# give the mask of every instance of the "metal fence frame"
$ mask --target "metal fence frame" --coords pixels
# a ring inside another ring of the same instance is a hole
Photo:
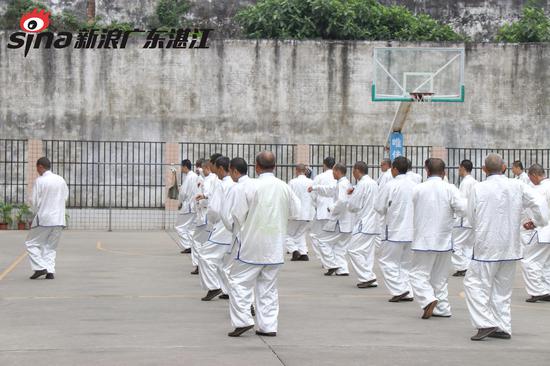
[[[277,160],[276,163],[275,175],[279,178],[287,182],[293,178],[293,168],[295,164],[296,148],[296,144],[267,144],[245,143],[218,143],[196,142],[180,142],[180,155],[182,159],[189,159],[193,164],[200,158],[204,158],[209,159],[212,154],[219,153],[230,158],[239,157],[245,159],[248,164],[248,172],[251,177],[256,177],[255,166],[255,158],[258,153],[262,151],[267,150],[274,152]]]
[[[0,139],[0,201],[12,204],[22,203],[26,200],[27,180],[26,168],[27,166],[27,140],[17,139]]]
[[[490,153],[497,153],[501,155],[505,161],[508,168],[506,173],[508,177],[514,177],[511,169],[513,161],[520,160],[526,170],[532,164],[537,163],[543,166],[547,173],[550,171],[550,149],[523,149],[481,148],[447,148],[447,165],[449,182],[456,184],[460,184],[460,178],[458,174],[459,165],[462,160],[467,159],[472,161],[474,168],[471,175],[479,181],[483,180],[486,177],[482,171],[483,161],[486,156]]]

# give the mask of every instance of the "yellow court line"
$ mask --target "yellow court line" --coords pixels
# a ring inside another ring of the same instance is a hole
[[[19,256],[9,267],[0,274],[0,281],[4,279],[22,260],[26,257],[27,253],[25,252]]]
[[[96,249],[100,251],[111,253],[127,255],[140,256],[145,256],[145,254],[132,252],[119,251],[107,249],[102,247],[102,244],[99,240],[96,244]]]

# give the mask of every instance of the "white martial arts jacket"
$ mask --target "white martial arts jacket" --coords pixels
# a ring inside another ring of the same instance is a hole
[[[411,247],[412,250],[442,252],[453,250],[452,237],[452,231],[455,215],[462,216],[466,215],[467,205],[467,200],[454,185],[446,183],[442,178],[436,176],[430,177],[423,183],[416,185],[413,190],[413,199],[414,213],[413,217],[414,229],[413,241]]]
[[[207,225],[208,229],[213,228],[209,225],[207,217],[207,211],[209,200],[212,196],[214,192],[217,185],[221,183],[221,182],[215,173],[210,173],[209,175],[204,177],[203,181],[200,181],[199,194],[203,194],[206,198],[201,200],[196,203],[196,210],[197,214],[196,221],[196,226],[201,227]]]
[[[486,181],[478,183],[473,187],[468,204],[468,217],[473,227],[475,234],[472,260],[488,262],[518,260],[523,258],[523,246],[520,240],[520,228],[523,210],[530,209],[533,215],[532,219],[536,226],[545,226],[548,221],[548,211],[545,204],[538,194],[530,187],[519,180],[507,178],[503,175],[489,175]]]
[[[178,214],[184,214],[195,213],[195,198],[199,191],[198,182],[199,184],[199,178],[197,174],[193,171],[189,171],[187,174],[183,174],[182,183],[179,190],[179,199],[181,207]]]
[[[311,221],[315,216],[315,207],[313,202],[312,195],[307,191],[309,187],[312,187],[313,181],[304,175],[300,175],[289,182],[290,189],[291,188],[296,196],[300,199],[301,205],[301,209],[296,221]]]
[[[237,183],[230,188],[228,192],[226,204],[223,205],[223,209],[221,219],[226,229],[232,233],[232,237],[231,244],[228,248],[227,252],[230,253],[232,252],[234,244],[241,239],[237,236],[240,232],[240,228],[237,223],[233,219],[232,213],[235,206],[236,200],[242,192],[244,190],[249,189],[250,185],[253,184],[253,180],[248,175],[244,175],[239,178]]]
[[[355,214],[355,223],[353,231],[353,234],[361,233],[371,235],[379,235],[381,230],[380,225],[380,217],[375,210],[374,207],[376,199],[379,193],[379,188],[377,183],[367,175],[364,175],[357,183],[352,194],[349,197],[347,205],[349,211]]]
[[[263,173],[244,189],[238,191],[232,213],[233,219],[239,230],[239,246],[236,259],[242,262],[254,265],[269,265],[282,264],[284,260],[284,249],[288,220],[296,218],[300,211],[300,201],[286,183],[277,178],[271,173]]]
[[[389,181],[393,179],[393,176],[391,172],[391,169],[388,169],[380,175],[377,181],[377,183],[380,189],[382,189],[385,184]]]
[[[333,200],[332,197],[319,196],[316,192],[311,192],[313,201],[316,208],[316,220],[326,220],[330,219],[331,215],[328,211],[329,206],[333,204]],[[336,185],[336,181],[334,177],[332,169],[330,169],[316,176],[313,181],[313,185]]]
[[[532,187],[532,183],[528,176],[529,175],[525,172],[522,172],[520,175],[515,177],[515,179],[517,179],[528,185],[531,185]]]
[[[329,213],[329,220],[323,226],[323,230],[333,232],[337,230],[343,233],[350,233],[353,231],[354,221],[354,214],[347,209],[348,196],[347,192],[351,185],[347,177],[341,177],[335,184],[323,185],[313,185],[313,191],[317,193],[319,196],[328,197],[332,197],[332,203],[328,206],[327,210]]]
[[[468,201],[472,188],[479,182],[475,178],[470,175],[466,175],[461,181],[459,190],[462,196]],[[472,227],[468,220],[467,216],[462,217],[458,216],[454,227],[461,228],[467,228],[471,229]]]
[[[413,180],[409,179],[405,174],[399,174],[387,183],[381,191],[375,204],[375,209],[383,217],[385,228],[385,233],[382,239],[391,242],[397,242],[410,243],[413,239],[413,203],[412,201],[413,189],[416,185]]]
[[[550,207],[550,179],[546,178],[537,185],[536,184],[535,189],[543,198],[546,203],[547,207]],[[543,227],[538,227],[535,229],[536,235],[536,239],[539,244],[550,244],[550,223]]]
[[[233,237],[232,232],[226,228],[222,220],[222,216],[225,210],[225,207],[228,203],[229,192],[236,184],[229,175],[223,178],[219,184],[217,184],[212,195],[208,200],[209,200],[207,211],[207,221],[211,224],[213,229],[210,233],[208,240],[210,242],[221,245],[231,245]]]
[[[412,180],[414,183],[418,184],[422,182],[422,176],[419,174],[412,171],[408,171],[406,174],[407,178]]]
[[[31,206],[35,216],[30,227],[43,226],[41,227],[66,226],[65,209],[65,203],[68,198],[68,188],[64,179],[60,176],[55,174],[50,171],[46,171],[36,179],[33,189]]]

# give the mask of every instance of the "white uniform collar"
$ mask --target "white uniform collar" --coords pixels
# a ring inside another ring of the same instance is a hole
[[[259,176],[260,178],[263,177],[267,177],[274,176],[274,173],[272,172],[263,172],[265,173],[261,173]]]
[[[398,175],[393,178],[395,179],[406,179],[406,174],[398,174]]]
[[[502,174],[492,174],[487,177],[487,180],[492,180],[505,178],[506,177]]]
[[[46,170],[42,175],[42,176],[46,176],[52,174],[53,174],[50,170]]]
[[[428,180],[442,180],[442,178],[438,176],[431,176],[426,179]]]
[[[242,175],[240,178],[239,176],[238,183],[241,183],[247,180],[248,178],[249,180],[249,176],[245,174],[246,175]]]
[[[229,175],[225,176],[222,180],[223,181],[232,180],[231,176]]]

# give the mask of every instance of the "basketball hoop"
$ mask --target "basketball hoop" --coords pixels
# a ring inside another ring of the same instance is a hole
[[[431,97],[435,94],[432,92],[411,92],[410,95],[413,99],[413,101],[418,102],[427,102],[431,101]]]

